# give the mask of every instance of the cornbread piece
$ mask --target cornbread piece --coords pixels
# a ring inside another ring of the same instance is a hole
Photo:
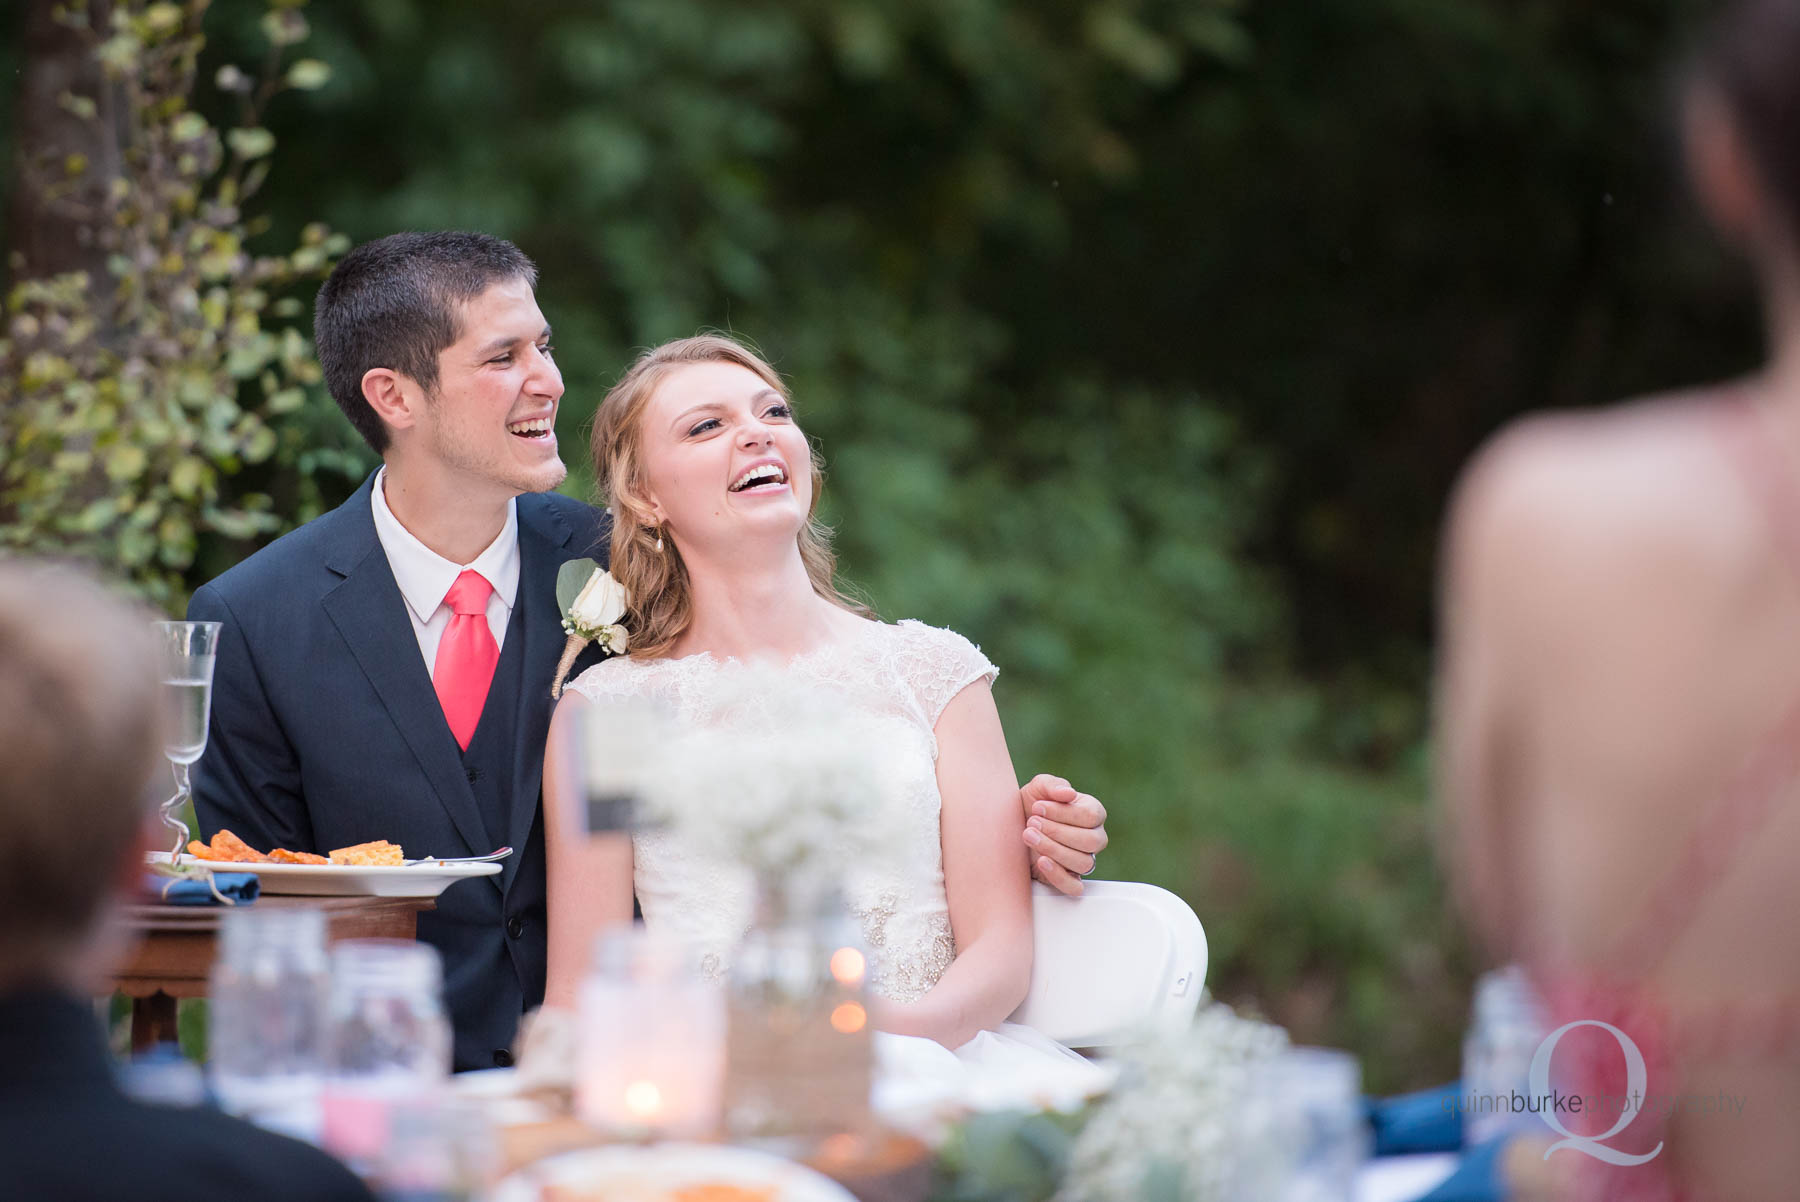
[[[378,840],[332,850],[329,854],[329,862],[333,864],[361,866],[402,866],[404,858],[403,848],[386,840]]]

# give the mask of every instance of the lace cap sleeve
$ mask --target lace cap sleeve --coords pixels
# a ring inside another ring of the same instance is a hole
[[[590,667],[565,685],[565,690],[579,693],[591,702],[603,703],[631,699],[643,692],[643,675],[627,657],[614,656]]]
[[[899,668],[913,690],[928,725],[934,727],[943,710],[956,695],[975,680],[986,679],[991,685],[1000,671],[972,642],[956,632],[909,620],[899,622]]]

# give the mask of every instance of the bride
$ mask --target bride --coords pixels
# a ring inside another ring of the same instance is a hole
[[[649,697],[690,723],[717,721],[731,672],[780,672],[786,680],[837,690],[897,764],[907,831],[883,863],[853,867],[846,891],[878,966],[873,1016],[879,1031],[933,1040],[968,1062],[987,1063],[1030,1048],[1064,1058],[1074,1055],[1026,1028],[1004,1023],[1026,994],[1032,962],[1030,863],[1020,852],[1018,786],[990,688],[998,671],[968,639],[918,622],[882,623],[837,590],[826,532],[814,519],[821,465],[796,421],[785,386],[771,366],[728,337],[704,335],[665,344],[642,355],[601,403],[592,434],[597,476],[615,514],[611,569],[630,594],[629,653],[594,666],[570,684],[554,718],[550,751],[584,705]],[[600,924],[629,918],[631,879],[648,928],[671,931],[706,951],[708,967],[718,966],[751,923],[749,891],[731,887],[732,865],[702,865],[666,831],[634,836],[629,867],[575,859],[565,816],[575,813],[563,773],[547,769],[545,815],[551,868],[548,1002],[566,1005],[573,996],[582,953]]]

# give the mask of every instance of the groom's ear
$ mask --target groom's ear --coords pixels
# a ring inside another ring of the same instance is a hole
[[[392,368],[370,368],[364,375],[361,382],[362,394],[373,411],[390,429],[408,429],[416,423],[423,393],[413,381]]]

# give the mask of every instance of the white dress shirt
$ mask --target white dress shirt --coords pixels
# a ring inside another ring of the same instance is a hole
[[[444,602],[449,589],[464,569],[476,570],[492,587],[485,614],[497,647],[502,647],[517,593],[520,568],[516,498],[509,501],[504,526],[494,541],[471,562],[460,566],[432,551],[401,524],[384,500],[385,466],[378,473],[372,493],[373,516],[377,535],[403,597],[428,673],[434,674],[437,650],[453,612]]]

